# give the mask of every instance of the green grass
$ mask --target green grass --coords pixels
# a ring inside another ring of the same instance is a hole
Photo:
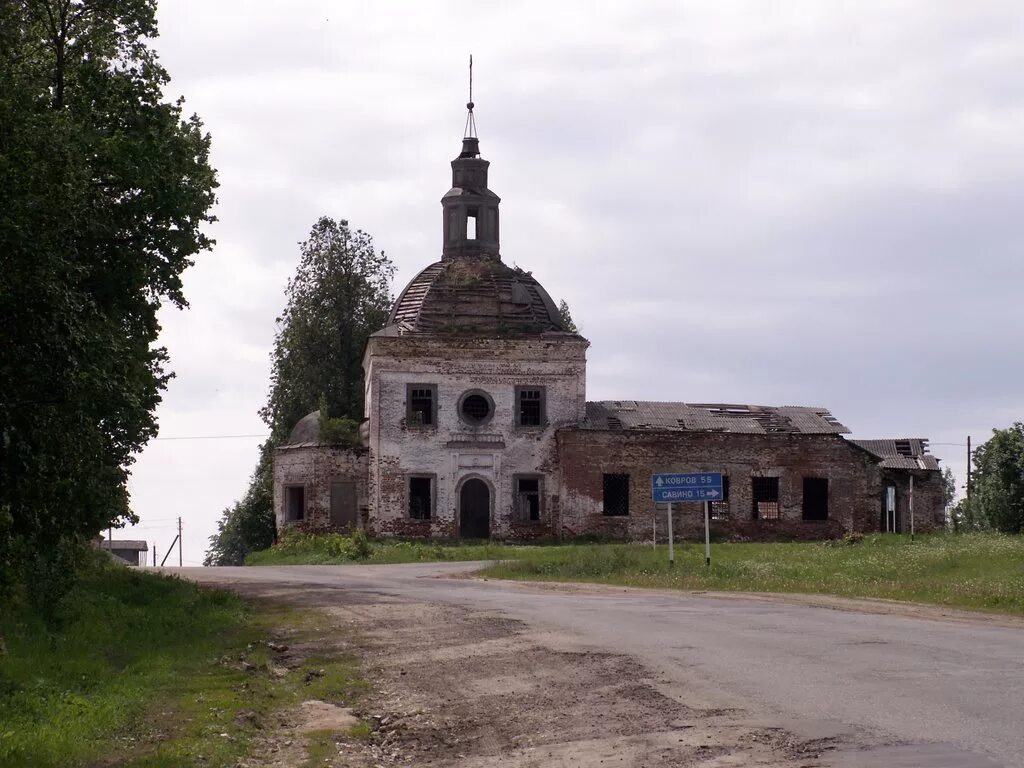
[[[725,543],[712,545],[712,566],[705,567],[703,544],[689,543],[677,549],[675,567],[667,565],[667,547],[635,544],[615,544],[537,549],[516,560],[495,564],[481,573],[494,578],[588,582],[672,589],[812,593],[852,597],[885,598],[1024,616],[1024,537],[993,534],[931,535],[910,541],[908,536],[872,535],[857,543],[826,542],[810,543]]]
[[[481,573],[494,578],[591,582],[672,589],[816,593],[852,597],[888,598],[1024,616],[1024,538],[990,534],[933,534],[910,540],[908,536],[874,535],[855,543],[833,542],[793,543],[713,543],[712,568],[705,568],[703,544],[689,543],[677,548],[675,567],[667,566],[667,547],[636,544],[587,543],[523,546],[486,543],[377,540],[334,534],[319,536],[295,533],[273,548],[251,554],[246,562],[253,565],[427,562],[469,560],[502,560]]]
[[[498,544],[485,541],[441,541],[386,539],[371,540],[360,533],[349,536],[334,533],[317,535],[288,531],[280,543],[266,550],[250,553],[246,560],[247,565],[343,564],[350,563],[378,564],[450,561],[495,560],[522,557],[537,547]]]
[[[47,628],[25,608],[0,615],[0,626],[9,652],[0,658],[0,766],[67,767],[93,765],[157,768],[234,766],[247,753],[267,714],[310,697],[346,704],[358,696],[363,686],[355,659],[345,657],[304,659],[300,667],[283,675],[271,674],[274,654],[264,641],[281,625],[314,631],[310,616],[282,608],[249,605],[227,592],[203,589],[182,580],[108,566],[87,573],[62,604],[60,627]],[[324,669],[325,674],[306,684],[305,671]]]

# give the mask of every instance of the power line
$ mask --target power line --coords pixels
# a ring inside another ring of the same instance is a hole
[[[207,435],[185,436],[159,437],[153,438],[155,440],[165,440],[169,441],[188,440],[226,439],[236,439],[265,438],[271,436],[268,434],[247,434],[245,435]]]

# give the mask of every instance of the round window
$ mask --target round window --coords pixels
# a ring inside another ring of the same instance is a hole
[[[485,393],[478,391],[471,391],[463,396],[460,403],[460,413],[464,421],[470,425],[477,426],[484,424],[490,419],[493,409],[492,401]]]

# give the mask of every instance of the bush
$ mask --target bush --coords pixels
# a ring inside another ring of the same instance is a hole
[[[279,542],[272,549],[286,553],[323,555],[333,560],[362,561],[369,559],[374,552],[369,537],[364,531],[359,530],[349,534],[333,533],[310,533],[297,528],[288,528],[282,535]]]

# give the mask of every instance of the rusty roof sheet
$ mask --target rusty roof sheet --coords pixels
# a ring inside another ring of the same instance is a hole
[[[823,408],[788,406],[776,407],[739,404],[689,404],[685,403],[620,400],[592,402],[587,403],[586,417],[580,428],[600,430],[644,430],[696,432],[720,432],[750,434],[844,434],[850,431]]]
[[[882,460],[880,466],[884,468],[911,470],[916,469],[939,470],[939,460],[928,453],[928,440],[923,438],[895,438],[888,439],[852,440],[850,441]]]

